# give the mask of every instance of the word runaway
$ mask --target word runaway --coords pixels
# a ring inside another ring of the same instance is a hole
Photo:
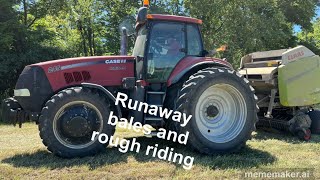
[[[170,162],[181,164],[183,163],[183,168],[189,170],[191,169],[193,165],[194,157],[186,156],[184,157],[182,154],[174,152],[174,148],[171,148],[167,147],[163,149],[159,148],[157,143],[153,146],[148,145],[145,153],[148,157],[149,153],[152,157],[157,157],[162,160],[166,160]],[[136,142],[136,138],[132,138],[132,140],[121,139],[121,141],[119,137],[110,136],[110,138],[107,134],[94,131],[92,135],[91,140],[94,141],[98,140],[101,144],[106,144],[108,141],[110,146],[118,147],[119,146],[118,150],[122,153],[126,153],[130,150],[131,152],[136,151],[134,152],[138,153],[140,152],[141,144],[138,142]]]
[[[120,128],[131,130],[131,129],[135,131],[135,132],[139,132],[141,131],[141,127],[145,135],[147,135],[151,133],[151,129],[152,129],[151,125],[146,124],[142,126],[143,125],[139,122],[137,122],[133,123],[134,119],[135,118],[131,117],[129,123],[128,120],[125,118],[120,118],[120,121],[117,116],[114,116],[112,111],[111,111],[107,122],[109,125],[116,126]],[[189,132],[187,130],[186,134],[179,134],[178,136],[178,133],[174,131],[170,131],[170,129],[167,133],[166,129],[160,128],[158,134],[157,132],[157,137],[161,139],[167,140],[171,140],[174,142],[178,142],[181,144],[187,144],[187,141],[189,136]]]
[[[159,107],[155,105],[150,105],[150,106],[146,103],[132,100],[132,99],[127,100],[129,98],[126,94],[119,92],[117,95],[115,103],[115,105],[118,105],[120,103],[125,108],[127,108],[133,110],[142,111],[151,115],[155,116],[159,115],[161,118],[165,118],[168,119],[171,117],[172,120],[180,123],[181,127],[185,127],[191,119],[192,117],[192,115],[187,116],[185,113],[177,112],[179,111],[168,110],[167,108]],[[126,105],[126,101],[128,100],[128,103]]]

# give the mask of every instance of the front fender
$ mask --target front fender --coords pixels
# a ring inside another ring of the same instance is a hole
[[[82,86],[87,88],[96,89],[100,90],[102,92],[110,99],[114,102],[116,101],[116,99],[111,92],[102,86],[97,84],[89,83],[81,83]],[[119,116],[120,119],[122,116],[121,109],[118,104],[116,107],[117,108],[117,112]]]

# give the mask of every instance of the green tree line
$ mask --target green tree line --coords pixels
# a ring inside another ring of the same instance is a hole
[[[114,55],[119,54],[120,42],[119,24],[122,20],[135,15],[143,1],[137,0],[0,0],[0,95],[7,96],[11,92],[20,73],[26,65],[38,62],[69,57],[85,56]],[[312,21],[315,15],[315,11],[319,0],[252,0],[248,1],[232,0],[205,0],[201,1],[183,0],[151,0],[150,12],[190,16],[204,20],[202,28],[206,49],[210,50],[223,45],[228,45],[228,51],[218,55],[228,58],[236,68],[241,57],[249,52],[293,47],[299,44],[304,44],[320,55],[320,20]],[[297,34],[293,30],[294,25],[300,25],[303,31]],[[129,43],[131,50],[135,39],[131,36]]]

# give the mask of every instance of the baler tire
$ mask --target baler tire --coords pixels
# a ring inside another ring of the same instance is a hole
[[[311,126],[311,130],[312,134],[320,134],[320,110],[315,110],[308,112],[308,114],[310,118],[312,121]]]
[[[106,149],[105,144],[101,144],[96,137],[94,141],[87,139],[92,136],[93,129],[87,130],[86,133],[86,144],[83,145],[79,143],[75,145],[69,142],[68,138],[64,139],[61,134],[63,128],[61,124],[58,124],[58,121],[65,121],[64,116],[65,115],[59,116],[59,112],[63,114],[72,115],[79,117],[73,109],[68,112],[67,107],[78,106],[82,103],[85,111],[81,111],[81,115],[86,113],[87,118],[86,121],[89,122],[89,115],[93,116],[95,126],[100,134],[103,133],[107,134],[109,138],[115,133],[115,127],[107,124],[107,119],[109,116],[111,108],[107,99],[102,95],[97,92],[94,92],[89,89],[81,87],[73,87],[61,91],[55,95],[44,105],[39,118],[39,133],[43,143],[49,151],[58,156],[65,158],[69,158],[89,156],[94,155],[101,151]],[[89,124],[91,128],[94,126]],[[91,114],[96,113],[96,116]],[[97,123],[97,118],[100,121]]]
[[[251,137],[252,132],[255,130],[255,124],[258,120],[257,115],[259,109],[257,105],[257,100],[253,87],[249,85],[249,81],[233,70],[218,67],[220,68],[209,68],[199,71],[190,77],[184,84],[179,93],[179,97],[176,103],[177,107],[177,110],[188,115],[193,115],[190,121],[185,127],[181,127],[181,133],[185,133],[189,132],[188,146],[197,151],[204,154],[227,153],[236,152],[242,148]],[[224,103],[224,99],[228,99],[244,107],[244,112],[240,112],[235,105],[233,106],[231,101],[227,102],[227,100]],[[222,98],[215,96],[213,92],[219,93],[220,90],[223,96]],[[244,122],[240,125],[237,125],[240,121],[241,116]],[[226,105],[218,105],[220,101]],[[233,112],[227,112],[223,110],[233,110]],[[233,117],[233,122],[227,117]],[[215,134],[218,132],[226,132],[221,134]],[[219,120],[221,125],[214,125],[214,123],[219,124]],[[236,115],[231,114],[236,114],[240,117],[238,119]],[[224,123],[222,128],[218,128]],[[223,136],[227,134],[229,138]],[[204,96],[208,94],[210,95],[208,97]],[[239,97],[238,101],[234,100]],[[225,92],[223,92],[223,88],[225,88]],[[226,125],[228,124],[236,124],[234,125]],[[236,132],[238,128],[240,132]],[[217,123],[213,121],[218,120]],[[203,109],[200,107],[206,107]],[[233,109],[227,107],[233,107]]]

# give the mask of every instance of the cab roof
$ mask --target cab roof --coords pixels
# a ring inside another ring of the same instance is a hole
[[[148,14],[147,17],[148,20],[161,20],[174,21],[185,22],[189,23],[202,24],[202,20],[194,18],[182,16],[169,15],[157,14]]]

